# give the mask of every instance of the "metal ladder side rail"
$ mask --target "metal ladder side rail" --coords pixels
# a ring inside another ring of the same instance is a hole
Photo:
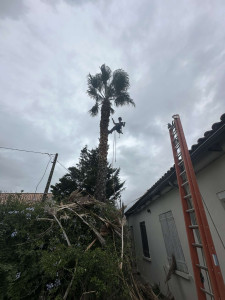
[[[214,300],[221,300],[225,298],[225,288],[221,271],[218,261],[214,244],[212,238],[208,223],[201,196],[198,186],[196,177],[193,166],[191,160],[187,145],[183,130],[179,116],[174,116],[174,123],[176,130],[182,153],[183,153],[183,159],[186,171],[187,177],[189,181],[190,189],[192,195],[193,205],[195,209],[195,213],[198,225],[199,225],[199,231],[203,247],[205,259],[207,264],[210,281],[214,296]]]
[[[199,276],[201,279],[201,284],[202,282],[204,286],[205,284],[205,278],[203,275],[201,270],[204,270],[207,281],[207,285],[209,290],[200,286],[200,290],[211,297],[211,300],[213,297],[212,290],[209,278],[208,268],[206,266],[204,254],[200,236],[199,232],[196,218],[195,213],[193,206],[192,196],[190,192],[189,181],[188,183],[187,176],[185,166],[183,166],[184,171],[178,170],[181,172],[177,174],[182,177],[182,181],[183,183],[179,187],[183,189],[185,194],[184,199],[186,199],[188,208],[185,213],[189,213],[189,224],[188,228],[192,230],[193,229],[195,242],[191,244],[194,247],[199,249],[202,250],[198,253],[197,249],[196,250],[199,262],[201,258],[201,264],[194,264],[193,269],[197,267],[197,275],[199,272]],[[182,154],[180,148],[180,144],[178,143],[174,146],[175,152],[175,156],[178,158],[182,158]],[[177,133],[175,129],[175,124],[172,130],[173,136],[175,136],[176,134],[176,139],[177,141]],[[178,154],[178,150],[180,151]],[[180,169],[180,165],[179,163],[179,167]]]
[[[190,214],[186,212],[189,210],[188,203],[185,198],[185,191],[183,185],[182,187],[183,180],[181,176],[180,177],[181,170],[178,159],[177,154],[176,148],[174,142],[174,138],[173,133],[171,128],[169,131],[171,140],[172,148],[175,164],[175,168],[177,176],[177,180],[179,188],[180,198],[181,198],[183,214],[185,223],[185,226],[187,234],[188,244],[191,257],[192,266],[193,268],[194,276],[198,298],[200,300],[207,300],[206,295],[204,292],[204,285],[202,281],[201,280],[200,273],[200,269],[196,266],[200,264],[198,254],[196,249],[193,248],[193,244],[195,243],[195,238],[193,230],[192,230],[188,227],[192,225],[190,215]]]
[[[202,249],[203,255],[203,260],[206,261],[207,268],[204,266],[197,266],[206,271],[207,269],[207,280],[210,279],[210,283],[209,288],[213,290],[214,295],[214,299],[224,299],[217,292],[219,288],[217,284],[217,280],[212,272],[213,268],[211,256],[209,252],[209,247],[207,239],[207,235],[205,231],[206,226],[204,226],[201,213],[200,212],[199,205],[199,201],[197,201],[196,189],[196,186],[194,188],[193,181],[193,177],[191,177],[190,167],[190,163],[187,158],[190,158],[189,152],[187,146],[185,138],[181,140],[181,135],[182,133],[184,138],[184,134],[183,132],[178,134],[179,128],[178,126],[177,131],[177,133],[178,139],[180,143],[184,158],[184,162],[186,171],[186,173],[189,179],[190,189],[192,196],[192,200],[195,211],[195,215],[198,226],[198,232],[199,232],[203,247]],[[197,186],[197,181],[195,177],[195,173],[194,172],[195,186],[196,184]],[[201,290],[205,291],[205,289],[201,289]],[[182,127],[181,125],[181,129],[182,131]],[[191,164],[192,170],[193,168]],[[208,224],[207,222],[207,226],[208,228]],[[211,293],[207,293],[208,295]],[[198,185],[197,188],[198,190]]]
[[[196,213],[193,214],[195,215],[190,216],[192,220],[190,221],[194,224],[189,228],[195,231],[195,236],[198,242],[199,240],[200,244],[196,243],[197,244],[192,244],[194,247],[202,249],[200,253],[198,253],[199,260],[201,255],[201,257],[203,264],[200,265],[198,264],[196,265],[200,270],[204,270],[207,281],[207,283],[209,290],[205,290],[207,289],[201,287],[200,289],[207,295],[211,297],[211,299],[215,297],[214,296],[212,293],[212,288],[210,280],[210,277],[207,266],[206,265],[206,260],[201,239],[199,227],[197,224],[199,224],[199,223],[196,218]],[[189,185],[190,194],[184,197],[187,198],[187,196],[192,199],[192,205],[194,204],[193,202],[193,198],[191,192],[190,186]],[[201,279],[203,279],[203,284],[204,282],[204,277],[201,271],[200,277],[201,275]],[[190,176],[188,181],[186,178],[187,181],[191,183]],[[195,212],[195,210],[193,207],[193,211]],[[184,160],[184,165],[185,163],[185,158]],[[187,175],[188,171],[187,173],[186,171],[186,177]]]

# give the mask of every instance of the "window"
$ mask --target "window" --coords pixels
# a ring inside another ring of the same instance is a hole
[[[179,238],[177,231],[175,222],[171,211],[167,212],[159,215],[159,219],[160,221],[164,239],[166,250],[169,263],[171,264],[172,260],[172,255],[174,255],[176,260],[177,270],[186,273],[188,273],[188,271],[183,252]]]
[[[142,239],[143,255],[148,258],[150,258],[149,249],[149,247],[148,242],[146,228],[144,220],[143,222],[140,222],[141,237]]]

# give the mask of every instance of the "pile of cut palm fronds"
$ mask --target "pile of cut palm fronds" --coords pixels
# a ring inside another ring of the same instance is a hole
[[[84,196],[77,191],[74,191],[68,199],[67,203],[56,204],[50,203],[44,208],[48,216],[49,217],[37,219],[40,221],[44,221],[55,222],[60,230],[68,247],[73,247],[74,244],[72,231],[67,232],[68,223],[72,222],[76,224],[77,221],[82,224],[92,238],[85,244],[82,244],[83,252],[92,251],[97,248],[100,248],[102,252],[110,248],[111,254],[116,257],[118,273],[114,276],[117,276],[121,282],[121,284],[127,292],[127,297],[123,295],[123,299],[143,300],[146,299],[158,299],[152,290],[150,285],[144,284],[135,276],[132,266],[133,265],[132,260],[131,248],[128,231],[124,214],[124,206],[121,210],[117,209],[112,205],[98,201],[91,196]],[[63,299],[67,299],[68,295],[73,292],[73,282],[75,277],[80,275],[76,275],[77,266],[76,266],[70,280],[68,287],[65,292]],[[97,299],[97,291],[84,291],[82,294],[80,299]],[[108,299],[118,299],[118,295],[111,295],[111,297],[107,296]]]

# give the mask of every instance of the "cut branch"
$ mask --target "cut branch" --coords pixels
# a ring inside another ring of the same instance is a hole
[[[85,220],[84,219],[84,218],[75,211],[72,209],[67,207],[68,210],[70,210],[82,220],[84,224],[86,224],[94,233],[98,239],[102,246],[104,246],[106,242],[105,241],[105,240],[97,230],[90,224]]]
[[[57,215],[53,215],[53,216],[58,224],[59,224],[60,227],[66,240],[69,247],[71,246],[71,244],[67,235],[61,223],[56,216]]]

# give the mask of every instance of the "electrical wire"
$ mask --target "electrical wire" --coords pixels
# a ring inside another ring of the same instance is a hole
[[[57,160],[57,164],[58,162],[60,166],[61,165],[64,169],[70,173],[70,170],[68,169],[61,163]]]
[[[15,148],[5,147],[0,146],[1,149],[4,149],[16,151],[25,152],[39,154],[53,155],[55,154],[48,153],[37,151],[30,150],[20,149]]]
[[[37,185],[35,190],[34,194],[36,194],[38,186],[39,186],[45,175],[47,170],[52,158],[52,155],[49,154],[50,158],[48,162],[43,175]]]
[[[134,202],[139,200],[141,197],[137,198],[126,204],[129,205]]]
[[[60,166],[61,164],[61,168],[62,167],[67,171],[68,171],[72,179],[73,177],[75,179],[73,175],[69,169],[67,168],[61,163],[57,160],[57,164],[58,162]]]
[[[206,208],[210,218],[215,229],[220,240],[222,244],[224,249],[225,249],[225,246],[223,241],[215,224],[208,208],[204,199],[202,195],[201,196],[201,197]]]

